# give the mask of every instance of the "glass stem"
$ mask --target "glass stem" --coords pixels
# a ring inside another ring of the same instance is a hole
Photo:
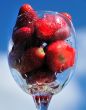
[[[49,103],[52,97],[52,95],[48,95],[50,94],[46,95],[34,95],[33,97],[37,110],[47,110],[48,108]]]

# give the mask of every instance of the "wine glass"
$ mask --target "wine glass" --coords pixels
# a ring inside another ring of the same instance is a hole
[[[26,53],[28,47],[29,49],[33,44],[33,47],[36,46],[40,48],[40,51],[44,51],[41,49],[45,49],[46,52],[46,50],[49,42],[43,41],[42,39],[42,41],[37,38],[36,37],[36,32],[33,33],[34,38],[33,40],[25,39],[26,40],[19,44],[14,44],[12,37],[9,42],[9,49],[8,47],[9,52],[8,57],[8,61],[11,72],[12,75],[14,79],[21,88],[22,90],[31,95],[32,95],[33,98],[35,103],[38,110],[47,110],[49,103],[53,95],[59,93],[68,83],[72,76],[73,76],[76,63],[76,57],[77,55],[76,46],[75,31],[73,26],[72,21],[63,14],[57,13],[59,12],[47,11],[38,11],[37,13],[40,18],[45,17],[45,18],[47,17],[50,21],[49,15],[53,15],[58,16],[63,19],[64,19],[67,24],[70,31],[70,32],[69,36],[65,39],[61,40],[61,42],[65,42],[64,41],[69,45],[75,50],[75,55],[73,59],[72,60],[70,56],[70,61],[74,60],[73,61],[73,65],[68,67],[69,68],[63,69],[64,65],[63,63],[62,68],[60,68],[60,71],[53,71],[51,72],[48,67],[46,63],[47,61],[40,66],[42,67],[38,67],[37,64],[35,70],[34,68],[34,64],[32,64],[31,63],[31,60],[33,60],[32,63],[35,63],[36,58],[35,58],[33,54],[36,54],[34,53],[28,56],[27,53],[26,56],[25,58],[24,56],[25,52]],[[17,19],[21,20],[21,17],[25,15],[23,14],[21,15],[19,15]],[[22,22],[18,22],[22,25],[24,24],[23,21]],[[16,26],[13,31],[14,31],[14,33],[17,28]],[[41,62],[37,61],[39,65],[39,63]],[[49,62],[51,63],[51,59]],[[31,67],[30,64],[33,65]],[[33,24],[29,25],[32,26],[32,25]],[[58,39],[57,39],[58,41],[60,40]],[[58,18],[57,21],[58,23]],[[25,14],[27,14],[26,12]],[[52,42],[54,42],[53,40]],[[41,47],[40,46],[41,44]]]

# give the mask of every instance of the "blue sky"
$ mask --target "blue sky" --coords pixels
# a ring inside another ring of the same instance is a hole
[[[7,50],[7,46],[8,40],[11,36],[12,32],[12,29],[15,23],[18,11],[21,5],[25,3],[29,3],[35,10],[51,10],[61,12],[69,12],[72,16],[74,25],[76,29],[78,28],[85,27],[86,25],[86,13],[85,15],[86,7],[86,1],[84,0],[2,0],[0,3],[0,50],[1,52],[5,52]]]

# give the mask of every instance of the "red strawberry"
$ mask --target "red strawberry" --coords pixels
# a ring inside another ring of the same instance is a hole
[[[38,48],[39,47],[33,47],[35,48],[31,48],[26,51],[23,55],[21,59],[21,66],[19,71],[22,73],[24,73],[32,71],[35,69],[36,69],[42,66],[43,62],[44,62],[45,54],[42,47]]]
[[[68,44],[64,41],[57,41],[53,43],[48,46],[46,54],[46,58],[49,69],[53,71],[54,72],[61,72],[65,70],[65,69],[69,69],[68,68],[73,66],[74,65],[75,55],[75,49],[73,48]]]
[[[63,18],[57,14],[57,15],[54,16],[54,21],[56,25],[56,32],[55,30],[54,36],[52,40],[64,40],[70,36],[70,28],[64,18]]]
[[[59,40],[66,39],[68,36],[69,38],[70,33],[70,30],[67,23],[64,18],[63,18],[57,14],[56,15],[52,15],[51,13],[51,15],[47,14],[43,16],[45,17],[43,18],[42,18],[36,21],[37,36],[43,40],[47,40],[45,41],[50,40],[54,40],[61,39]]]
[[[14,44],[15,44],[25,41],[23,40],[31,39],[32,36],[31,36],[33,32],[33,30],[31,28],[27,27],[23,27],[13,32],[13,36],[12,37]]]
[[[13,46],[13,47],[10,53],[9,54],[8,59],[9,65],[13,68],[17,69],[17,71],[20,67],[21,60],[20,60],[23,53],[24,52],[22,46],[20,45],[17,45]]]
[[[56,28],[54,22],[48,21],[45,19],[43,18],[36,21],[37,37],[38,37],[42,39],[43,40],[48,40],[52,38]]]
[[[35,11],[33,9],[29,4],[25,4],[22,6],[21,7],[19,11],[19,14],[17,15],[19,15],[17,19],[15,27],[18,28],[25,26],[33,27],[34,23],[33,22],[37,19],[37,15]]]
[[[34,28],[34,19],[28,14],[30,13],[25,13],[19,16],[18,17],[15,25],[14,30],[22,27],[27,27]]]
[[[32,5],[26,4],[25,4],[22,6],[21,7],[19,11],[19,14],[17,15],[25,14],[23,13],[28,13],[31,18],[32,19],[37,18],[36,10],[35,12],[34,9],[30,6]]]
[[[57,30],[54,35],[54,41],[57,40],[64,40],[68,37],[70,36],[70,30],[68,25],[66,25],[62,27]]]
[[[33,11],[33,7],[32,9],[31,5],[27,4],[23,4],[23,7],[22,5],[19,11],[19,15],[27,12]]]
[[[63,15],[70,20],[72,20],[72,18],[70,14],[65,12],[61,12],[62,16]]]

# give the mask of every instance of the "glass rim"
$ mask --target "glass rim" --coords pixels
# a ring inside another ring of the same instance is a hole
[[[39,13],[46,14],[58,15],[64,19],[73,27],[74,27],[72,21],[73,20],[71,20],[66,17],[61,13],[57,11],[44,10],[39,10],[35,11],[38,15],[40,17],[39,15],[41,14]],[[19,18],[24,15],[26,15],[30,12],[25,12],[21,14],[16,17]],[[34,11],[34,10],[33,9],[33,11]]]

